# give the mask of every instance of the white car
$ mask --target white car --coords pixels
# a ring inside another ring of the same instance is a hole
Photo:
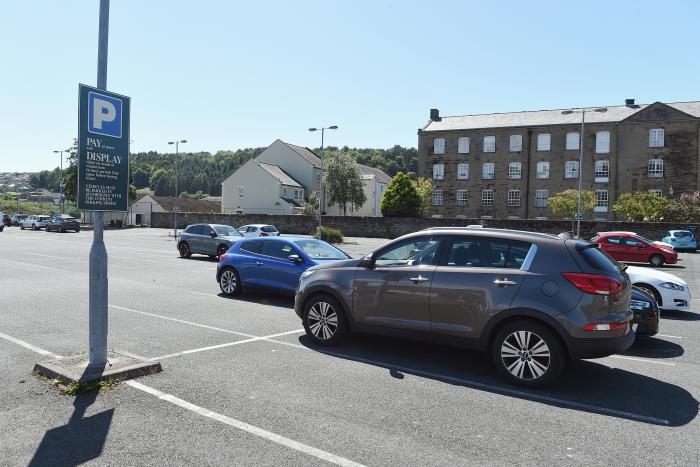
[[[30,215],[21,221],[19,225],[22,230],[26,228],[30,228],[34,230],[38,230],[46,227],[46,222],[52,217],[47,215]]]
[[[276,227],[274,225],[258,224],[251,224],[242,226],[237,229],[244,237],[258,237],[275,236],[279,236],[280,234]]]
[[[633,285],[648,291],[655,297],[660,309],[664,310],[685,311],[690,311],[691,295],[687,282],[669,273],[645,267],[629,266],[626,271]]]

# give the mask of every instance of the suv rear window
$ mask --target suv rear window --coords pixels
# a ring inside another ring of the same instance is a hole
[[[276,227],[272,226],[264,226],[260,229],[264,232],[268,233],[277,231]]]
[[[620,270],[620,265],[604,251],[597,247],[585,246],[585,244],[580,244],[583,248],[577,245],[577,250],[581,256],[592,268],[610,273],[618,274]]]

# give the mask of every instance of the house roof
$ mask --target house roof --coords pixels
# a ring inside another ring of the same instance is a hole
[[[302,188],[302,185],[293,178],[277,165],[268,164],[259,162],[256,162],[260,167],[274,177],[280,182],[285,185],[298,187]]]
[[[282,143],[289,147],[291,149],[298,154],[303,158],[316,167],[320,167],[321,163],[321,158],[311,150],[305,147],[301,147],[293,144],[282,141]]]
[[[296,201],[290,198],[285,197],[281,197],[282,201],[283,200],[289,204],[294,207],[302,207],[302,205]]]
[[[528,111],[441,117],[441,121],[430,121],[422,130],[427,132],[451,130],[497,128],[554,125],[569,124],[576,125],[581,123],[581,113],[574,113],[567,115],[562,114],[565,109],[549,110]],[[619,122],[644,109],[654,104],[641,104],[629,106],[608,106],[606,112],[593,112],[597,107],[586,108],[586,123],[610,123]],[[682,102],[664,104],[690,115],[700,118],[700,101]]]
[[[200,199],[178,198],[178,212],[194,212],[217,213],[221,211],[221,206],[220,202],[213,201],[209,201],[205,199]],[[149,196],[167,212],[173,212],[175,204],[175,197],[157,196]],[[145,196],[138,200],[141,201]]]
[[[376,179],[387,184],[391,181],[392,177],[387,174],[381,170],[376,168],[371,167],[361,164],[356,164],[358,165],[362,175],[375,175]]]

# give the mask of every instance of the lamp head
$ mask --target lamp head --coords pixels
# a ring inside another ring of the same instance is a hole
[[[338,126],[336,125],[332,125],[334,126],[330,126],[329,129],[334,130],[338,129]]]
[[[315,128],[309,128],[308,131],[313,132],[317,131],[319,129]]]
[[[570,110],[565,110],[560,113],[563,115],[569,115],[574,113],[574,111]]]

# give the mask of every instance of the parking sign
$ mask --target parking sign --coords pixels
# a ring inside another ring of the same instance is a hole
[[[79,153],[78,176],[78,209],[90,211],[128,211],[129,165],[129,124],[130,98],[81,84],[79,88],[79,136],[78,147]]]

